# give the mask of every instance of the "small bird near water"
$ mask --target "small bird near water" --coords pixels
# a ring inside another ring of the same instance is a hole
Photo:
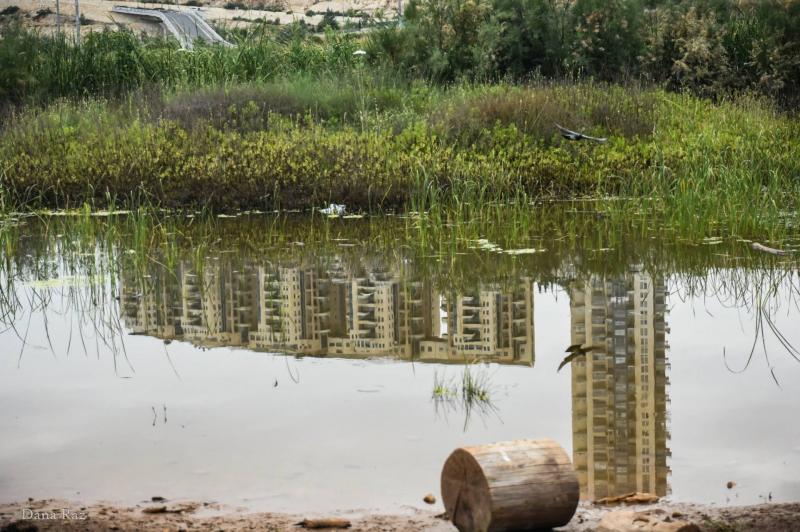
[[[568,140],[576,141],[585,140],[589,140],[594,141],[600,143],[605,143],[607,140],[607,138],[594,137],[590,136],[565,128],[558,124],[554,123],[555,127],[560,131],[562,137]]]

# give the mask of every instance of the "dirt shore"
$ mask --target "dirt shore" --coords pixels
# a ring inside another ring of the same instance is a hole
[[[1,532],[49,530],[88,531],[114,530],[129,531],[149,530],[168,531],[205,531],[264,530],[269,531],[302,530],[298,523],[307,518],[334,517],[351,521],[353,531],[454,531],[454,527],[442,517],[439,503],[432,510],[410,509],[405,514],[387,515],[342,511],[322,516],[312,512],[307,515],[268,513],[254,513],[213,503],[158,501],[126,506],[103,503],[84,504],[80,502],[46,499],[4,504],[0,504],[0,528]],[[800,503],[782,504],[766,504],[742,507],[721,507],[661,502],[656,504],[621,507],[600,507],[582,504],[569,525],[558,530],[580,532],[595,530],[603,517],[611,512],[623,510],[645,511],[662,516],[665,521],[681,520],[691,522],[704,531],[800,531]]]

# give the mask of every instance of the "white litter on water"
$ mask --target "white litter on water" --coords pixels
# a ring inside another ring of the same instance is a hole
[[[521,255],[539,253],[546,251],[544,248],[540,249],[532,248],[523,248],[519,249],[508,249],[501,252],[509,255]]]
[[[344,214],[346,210],[346,206],[342,204],[334,204],[332,203],[327,207],[319,210],[320,213],[331,216],[340,216]]]

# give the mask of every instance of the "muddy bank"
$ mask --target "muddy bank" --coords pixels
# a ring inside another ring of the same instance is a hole
[[[408,530],[443,531],[456,530],[450,523],[442,518],[441,508],[438,503],[430,510],[410,509],[405,514],[385,515],[360,511],[343,511],[321,516],[312,511],[305,515],[270,513],[253,513],[241,508],[230,507],[206,502],[178,502],[166,501],[146,502],[131,506],[46,499],[4,504],[0,505],[0,526],[2,531],[43,530],[95,531],[108,530],[134,531],[145,530],[171,531],[186,530],[265,530],[269,531],[302,530],[298,525],[304,518],[333,517],[350,521],[354,531],[404,531]],[[612,512],[629,510],[649,512],[668,522],[678,520],[691,522],[704,531],[800,531],[800,503],[768,504],[740,507],[721,507],[663,502],[656,504],[621,507],[598,507],[582,503],[569,525],[558,530],[577,532],[595,530],[603,517]]]

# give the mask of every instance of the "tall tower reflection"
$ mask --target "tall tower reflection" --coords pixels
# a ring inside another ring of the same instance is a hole
[[[644,272],[634,271],[615,279],[592,278],[571,284],[571,344],[592,345],[594,350],[572,361],[572,389],[573,461],[579,476],[582,498],[591,500],[638,491],[665,495],[669,492],[667,458],[670,454],[667,444],[667,362],[665,284],[663,278],[655,278]]]

